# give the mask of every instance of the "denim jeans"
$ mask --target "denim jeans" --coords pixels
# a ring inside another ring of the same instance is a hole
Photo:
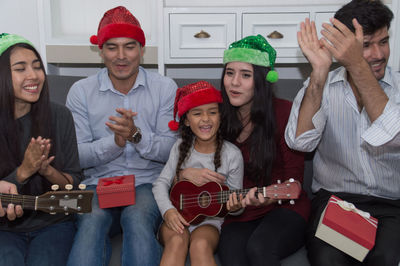
[[[111,257],[111,253],[110,232],[117,231],[115,226],[119,227],[118,220],[123,232],[123,238],[121,260],[122,265],[147,266],[159,265],[162,249],[156,237],[157,232],[162,219],[157,205],[152,192],[152,184],[144,184],[136,187],[136,201],[135,205],[105,209],[99,208],[98,200],[96,192],[96,186],[88,186],[87,188],[95,191],[92,203],[92,212],[87,214],[79,215],[77,221],[78,228],[68,261],[67,265],[72,266],[95,266],[108,265]]]
[[[15,266],[21,266],[25,265],[30,266],[61,266],[65,265],[71,248],[75,231],[75,224],[71,221],[61,222],[32,232],[16,232],[0,231],[0,239],[1,243],[0,252],[0,265]]]

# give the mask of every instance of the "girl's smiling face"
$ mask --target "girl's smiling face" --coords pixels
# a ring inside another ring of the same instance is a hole
[[[220,123],[220,115],[218,103],[211,103],[195,107],[189,110],[186,115],[185,125],[190,127],[193,133],[196,137],[196,142],[204,142],[211,143],[216,142],[216,138]]]

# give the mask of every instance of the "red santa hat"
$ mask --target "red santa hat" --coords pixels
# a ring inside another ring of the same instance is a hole
[[[90,38],[90,43],[98,45],[101,50],[103,45],[108,39],[120,37],[124,37],[131,38],[137,40],[144,48],[145,44],[145,36],[139,22],[126,8],[122,6],[118,6],[118,7],[108,10],[104,15],[99,24],[97,36],[93,34]]]
[[[174,115],[173,113],[174,120],[171,120],[168,124],[169,128],[174,131],[177,131],[179,127],[179,123],[175,120],[176,116],[180,117],[188,111],[193,108],[202,105],[216,102],[217,103],[222,103],[222,97],[220,91],[216,89],[213,85],[205,81],[198,81],[198,82],[187,85],[177,89],[174,105]]]

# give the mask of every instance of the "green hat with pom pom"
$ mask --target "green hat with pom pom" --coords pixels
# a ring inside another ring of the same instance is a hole
[[[274,70],[274,66],[276,58],[276,51],[261,34],[256,36],[248,36],[238,41],[231,44],[228,49],[224,51],[224,55],[223,62],[225,64],[231,62],[244,62],[266,67],[270,67],[270,70],[267,75],[266,80],[272,83],[276,82],[278,79],[278,73]]]

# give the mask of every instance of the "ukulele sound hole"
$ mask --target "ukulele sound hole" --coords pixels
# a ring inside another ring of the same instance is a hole
[[[211,201],[211,197],[209,193],[207,191],[203,191],[205,192],[200,193],[198,199],[199,205],[201,208],[205,208],[209,206]]]

